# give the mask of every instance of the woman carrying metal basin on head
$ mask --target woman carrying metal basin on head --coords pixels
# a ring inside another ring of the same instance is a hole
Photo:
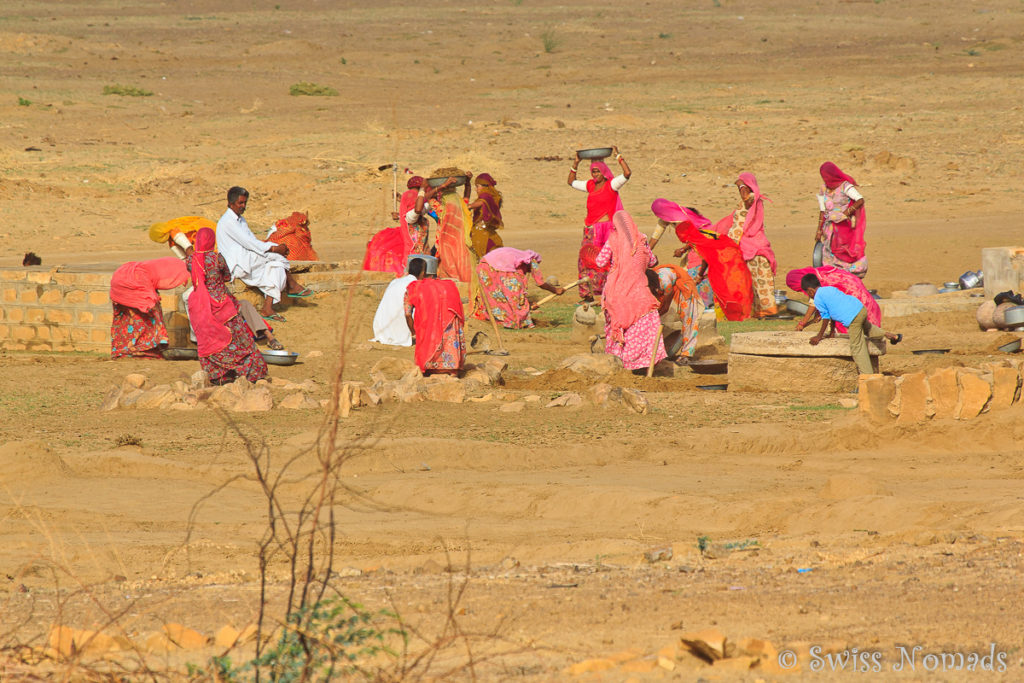
[[[624,208],[618,193],[632,175],[630,169],[617,147],[577,151],[566,182],[575,189],[587,193],[587,211],[578,262],[579,279],[587,277],[590,281],[580,285],[580,296],[585,301],[593,301],[594,297],[602,294],[608,275],[608,268],[597,265],[596,260],[613,227],[612,216]],[[623,172],[615,176],[603,159],[613,153]],[[580,162],[585,159],[590,159],[588,180],[578,180],[578,169]]]

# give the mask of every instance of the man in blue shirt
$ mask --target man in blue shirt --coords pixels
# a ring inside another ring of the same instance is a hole
[[[832,286],[822,286],[817,276],[813,274],[807,274],[801,280],[801,289],[813,299],[815,308],[822,316],[822,324],[818,334],[809,340],[811,345],[817,345],[824,336],[827,327],[831,321],[839,322],[848,328],[850,342],[851,354],[861,374],[872,374],[873,370],[865,338],[876,339],[884,337],[894,345],[902,341],[903,334],[892,334],[872,325],[867,319],[865,307],[857,298],[844,293]]]

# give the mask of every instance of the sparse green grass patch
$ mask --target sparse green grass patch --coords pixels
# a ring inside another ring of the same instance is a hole
[[[290,86],[289,93],[293,96],[336,96],[339,94],[337,90],[328,86],[324,86],[309,82],[299,82]]]
[[[148,97],[153,95],[153,92],[132,86],[117,84],[104,86],[103,95],[114,95],[130,97]]]

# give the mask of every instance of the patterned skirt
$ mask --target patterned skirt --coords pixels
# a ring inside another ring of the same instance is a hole
[[[774,274],[766,257],[762,256],[755,256],[754,258],[746,262],[753,281],[753,298],[752,317],[763,317],[776,314],[778,311],[775,299],[775,287]]]
[[[432,357],[426,361],[423,368],[424,372],[435,371],[448,371],[461,369],[464,364],[465,354],[464,326],[462,321],[457,318],[453,317],[442,333],[441,344]]]
[[[476,268],[482,293],[477,294],[473,315],[480,320],[488,320],[484,305],[483,293],[490,304],[491,314],[496,322],[509,329],[521,329],[535,327],[530,315],[530,304],[527,298],[527,283],[526,276],[518,271],[510,272],[495,270],[483,260]]]
[[[700,266],[688,268],[687,271],[696,284],[698,293],[703,301],[705,308],[710,308],[714,306],[714,294],[709,280],[706,276],[701,280],[698,281]]]
[[[113,312],[111,330],[111,358],[124,357],[160,358],[159,345],[168,343],[168,338],[161,306],[159,301],[149,313],[113,302]]]
[[[868,267],[868,262],[866,254],[860,259],[855,262],[851,263],[839,259],[832,251],[830,246],[835,228],[832,222],[826,221],[823,230],[823,256],[822,261],[823,265],[830,265],[847,271],[862,279],[865,277]]]
[[[200,364],[203,371],[207,371],[211,384],[222,384],[244,376],[250,383],[265,378],[268,374],[267,364],[255,345],[253,334],[245,323],[241,315],[236,315],[227,321],[226,325],[231,332],[231,341],[225,348],[213,354],[200,358]]]
[[[651,354],[656,340],[659,348],[654,359],[655,364],[667,357],[663,339],[659,334],[661,323],[660,317],[657,310],[651,310],[623,332],[624,343],[620,343],[611,339],[609,319],[607,311],[605,313],[606,322],[605,331],[606,337],[605,352],[619,357],[623,362],[625,369],[631,370],[650,367],[651,361]]]
[[[603,221],[590,226],[585,226],[578,259],[578,278],[589,277],[591,281],[579,285],[579,293],[581,298],[586,298],[602,294],[608,275],[608,268],[598,268],[594,261],[604,245],[604,241],[598,238],[599,231],[605,238],[610,231],[611,221]]]
[[[471,230],[471,237],[474,251],[478,260],[491,251],[503,246],[503,241],[497,231],[483,226],[474,225]]]

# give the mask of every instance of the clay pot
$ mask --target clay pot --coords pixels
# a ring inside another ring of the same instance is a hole
[[[995,327],[1002,329],[1006,327],[1006,320],[1005,315],[1008,310],[1017,306],[1011,302],[1005,302],[995,307],[992,318]]]
[[[996,308],[996,304],[991,300],[987,300],[978,307],[976,314],[976,318],[979,325],[980,329],[984,330],[995,329],[996,325],[993,318]]]

